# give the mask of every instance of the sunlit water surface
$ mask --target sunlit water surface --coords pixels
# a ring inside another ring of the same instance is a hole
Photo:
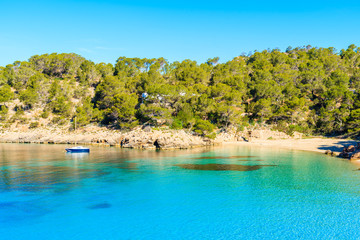
[[[0,144],[0,239],[141,239],[360,239],[360,174],[359,167],[347,161],[319,154],[262,147],[224,146],[211,149],[198,149],[186,151],[143,151],[112,148],[91,147],[91,154],[65,154],[63,145],[32,145]]]

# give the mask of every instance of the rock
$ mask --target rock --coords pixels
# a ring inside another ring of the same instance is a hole
[[[345,158],[349,158],[350,156],[351,155],[347,152],[343,150],[339,155],[339,157]]]
[[[143,129],[144,132],[151,132],[151,127],[149,126],[144,126]]]
[[[325,153],[327,155],[331,155],[332,153],[332,151],[330,150],[326,150]]]
[[[330,152],[332,153],[330,155],[335,157],[336,156],[338,155],[334,152]]]
[[[155,145],[156,149],[160,149],[165,148],[165,146],[164,141],[163,143],[161,139],[156,139],[154,143],[154,147]]]
[[[355,152],[355,153],[351,155],[350,160],[352,161],[356,160],[360,160],[360,152]]]
[[[111,146],[120,146],[126,148],[151,149],[185,149],[200,146],[214,145],[219,142],[234,141],[235,137],[236,131],[229,132],[231,131],[222,132],[221,141],[210,141],[187,131],[181,130],[176,130],[168,129],[164,125],[162,130],[155,130],[148,126],[141,128],[139,127],[129,132],[121,132],[98,127],[90,128],[90,130],[74,131],[68,131],[68,129],[36,129],[25,132],[8,132],[0,134],[0,141],[5,142],[35,143],[46,144],[56,144],[60,143],[75,144],[89,144]]]
[[[110,146],[115,146],[116,145],[116,141],[112,139],[110,139],[109,138],[108,143]]]
[[[347,152],[354,152],[355,150],[355,146],[351,145],[347,148]]]
[[[123,139],[122,139],[120,143],[121,147],[124,147],[129,144],[129,140],[130,142],[129,138],[125,138]]]

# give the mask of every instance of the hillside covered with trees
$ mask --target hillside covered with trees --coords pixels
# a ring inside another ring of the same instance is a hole
[[[334,48],[315,48],[311,47],[289,48],[284,53],[276,49],[257,52],[247,56],[243,55],[225,63],[219,63],[217,58],[210,59],[206,62],[201,64],[191,60],[169,63],[164,58],[146,59],[119,57],[115,65],[102,63],[96,64],[76,54],[49,54],[32,56],[28,61],[18,61],[0,68],[0,123],[3,129],[20,124],[35,128],[44,125],[74,125],[74,118],[80,127],[92,123],[120,129],[130,129],[138,125],[148,124],[154,126],[166,125],[175,129],[190,129],[202,136],[211,134],[214,130],[233,126],[239,129],[251,125],[265,125],[289,133],[297,131],[309,134],[334,135],[360,131],[360,49],[351,44],[348,48],[337,53]]]

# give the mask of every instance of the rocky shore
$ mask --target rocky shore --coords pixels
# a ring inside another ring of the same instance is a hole
[[[230,129],[218,132],[215,139],[211,139],[198,136],[189,131],[181,130],[174,130],[166,128],[139,127],[127,132],[123,132],[95,126],[89,126],[75,131],[69,131],[67,127],[61,128],[43,128],[29,129],[21,128],[14,130],[0,129],[0,142],[5,143],[25,143],[48,144],[70,144],[93,145],[113,146],[117,147],[139,149],[187,149],[199,147],[212,146],[225,143],[232,144],[241,144],[255,146],[263,146],[320,152],[330,155],[348,159],[353,161],[360,160],[360,143],[353,140],[326,138],[310,138],[302,139],[302,134],[296,133],[292,136],[287,135],[283,132],[273,131],[265,129],[236,131],[235,129]]]
[[[355,161],[360,160],[360,143],[355,144],[357,145],[351,145],[347,147],[344,147],[342,151],[338,156],[344,158],[346,158],[352,161]]]
[[[0,133],[0,142],[7,143],[26,143],[49,144],[70,144],[93,145],[97,145],[114,146],[126,148],[143,149],[185,149],[204,146],[208,146],[218,144],[213,140],[193,135],[183,130],[174,130],[168,129],[162,130],[152,129],[149,127],[144,129],[140,128],[135,129],[129,132],[124,132],[103,128],[93,127],[75,131],[69,131],[65,129],[29,129],[25,131],[14,131],[2,130]]]
[[[181,130],[174,130],[167,128],[163,128],[139,127],[127,132],[123,132],[116,130],[112,130],[95,126],[89,126],[82,129],[74,131],[70,131],[66,128],[52,128],[20,129],[12,130],[2,129],[0,132],[0,142],[13,143],[26,143],[49,144],[70,144],[114,146],[126,148],[143,149],[185,149],[206,146],[218,145],[225,142],[245,142],[257,139],[284,139],[295,138],[289,136],[282,132],[266,130],[251,130],[237,131],[233,129],[226,131],[218,132],[216,139],[211,139],[198,136],[189,131]],[[301,135],[294,137],[301,138]]]

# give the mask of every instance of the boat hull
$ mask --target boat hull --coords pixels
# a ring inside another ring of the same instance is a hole
[[[67,149],[65,150],[69,153],[88,153],[91,151],[88,149]]]

